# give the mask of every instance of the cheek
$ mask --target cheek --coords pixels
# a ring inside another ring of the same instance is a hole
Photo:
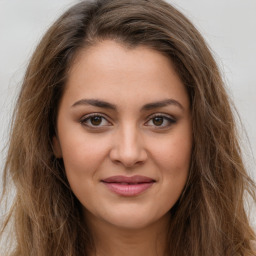
[[[171,144],[166,142],[165,149],[166,147],[165,154],[163,154],[163,158],[162,160],[164,164],[165,162],[167,166],[169,165],[175,167],[176,170],[186,170],[189,168],[191,157],[191,146],[192,148],[190,141],[186,140],[182,138],[176,138]]]
[[[171,209],[180,197],[183,190],[187,181],[189,171],[191,156],[191,144],[186,142],[185,144],[183,140],[177,140],[175,144],[174,141],[172,144],[166,143],[166,148],[165,153],[161,156],[162,171],[161,175],[163,188],[165,188],[162,195],[162,199],[165,203],[168,209]]]
[[[72,133],[64,133],[63,138],[60,139],[61,143],[61,147],[64,161],[68,163],[81,164],[85,163],[89,164],[100,158],[106,154],[107,146],[108,145],[106,141],[103,137],[101,138],[97,134],[89,135],[84,132],[74,132]]]
[[[107,142],[106,140],[96,140],[87,135],[83,140],[83,136],[79,136],[78,135],[70,137],[66,136],[64,142],[62,139],[62,148],[63,158],[65,169],[66,175],[71,188],[73,192],[80,202],[84,205],[88,206],[92,205],[94,201],[98,201],[95,197],[97,190],[97,186],[99,178],[99,173],[100,165],[105,161],[105,157],[108,153]],[[75,137],[79,137],[78,139]]]
[[[90,176],[91,178],[97,176],[97,170],[99,166],[104,160],[108,152],[108,144],[109,144],[106,140],[102,139],[96,139],[91,136],[86,136],[82,134],[77,133],[76,135],[72,134],[72,136],[65,135],[65,139],[63,140],[61,145],[63,158],[66,172],[69,182],[72,183],[78,182]]]
[[[152,144],[154,158],[158,165],[162,166],[162,169],[167,171],[179,174],[181,172],[187,172],[189,168],[191,158],[192,144],[192,138],[190,130],[181,130],[174,134],[168,138],[162,140],[161,143],[154,143],[154,148]]]
[[[163,202],[165,202],[167,208],[171,208],[179,198],[186,183],[190,166],[192,146],[192,138],[190,130],[188,125],[188,129],[182,129],[175,131],[172,136],[161,141],[161,143],[154,143],[155,145],[153,153],[156,165],[159,167],[160,173],[160,177],[163,188],[159,201],[162,197]]]

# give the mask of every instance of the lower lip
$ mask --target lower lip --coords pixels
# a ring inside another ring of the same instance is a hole
[[[138,195],[142,193],[151,187],[154,183],[154,182],[145,183],[133,184],[112,183],[108,183],[104,182],[104,183],[108,188],[108,189],[117,194],[123,196],[134,196]]]

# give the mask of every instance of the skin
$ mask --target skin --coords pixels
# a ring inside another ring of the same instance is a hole
[[[57,123],[58,134],[53,140],[56,157],[63,158],[67,177],[72,190],[83,206],[85,219],[94,238],[97,255],[164,255],[165,240],[168,224],[170,220],[169,211],[181,195],[187,179],[190,162],[192,142],[191,113],[189,106],[189,99],[186,90],[169,59],[157,51],[141,46],[132,49],[113,41],[103,41],[89,48],[80,51],[71,68],[66,86],[59,108]],[[138,195],[129,197],[121,196],[109,190],[102,180],[115,175],[131,176],[136,175],[148,176],[156,181],[150,188]],[[111,104],[112,109],[105,105],[95,106],[95,101],[88,102],[88,99],[103,101]],[[157,102],[166,102],[167,99],[169,104],[150,104]],[[92,114],[102,116],[91,118]],[[156,114],[161,117],[155,118]]]

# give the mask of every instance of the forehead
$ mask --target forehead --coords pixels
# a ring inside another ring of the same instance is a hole
[[[162,100],[163,96],[168,97],[176,96],[178,98],[184,98],[180,101],[187,101],[187,93],[184,85],[175,71],[173,64],[169,58],[157,51],[144,46],[138,46],[134,48],[129,48],[119,43],[112,41],[103,41],[91,47],[81,50],[77,55],[70,69],[65,93],[75,98],[84,96],[89,97],[101,97],[115,99],[127,99],[127,103],[135,100],[131,98],[136,96],[136,99],[146,98],[150,101],[158,100]],[[187,106],[187,102],[183,103]]]

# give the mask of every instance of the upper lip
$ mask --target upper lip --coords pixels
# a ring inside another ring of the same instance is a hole
[[[102,180],[102,182],[111,183],[142,183],[146,183],[155,182],[155,180],[151,178],[144,176],[137,175],[133,176],[123,176],[120,175],[116,176],[112,176]]]

